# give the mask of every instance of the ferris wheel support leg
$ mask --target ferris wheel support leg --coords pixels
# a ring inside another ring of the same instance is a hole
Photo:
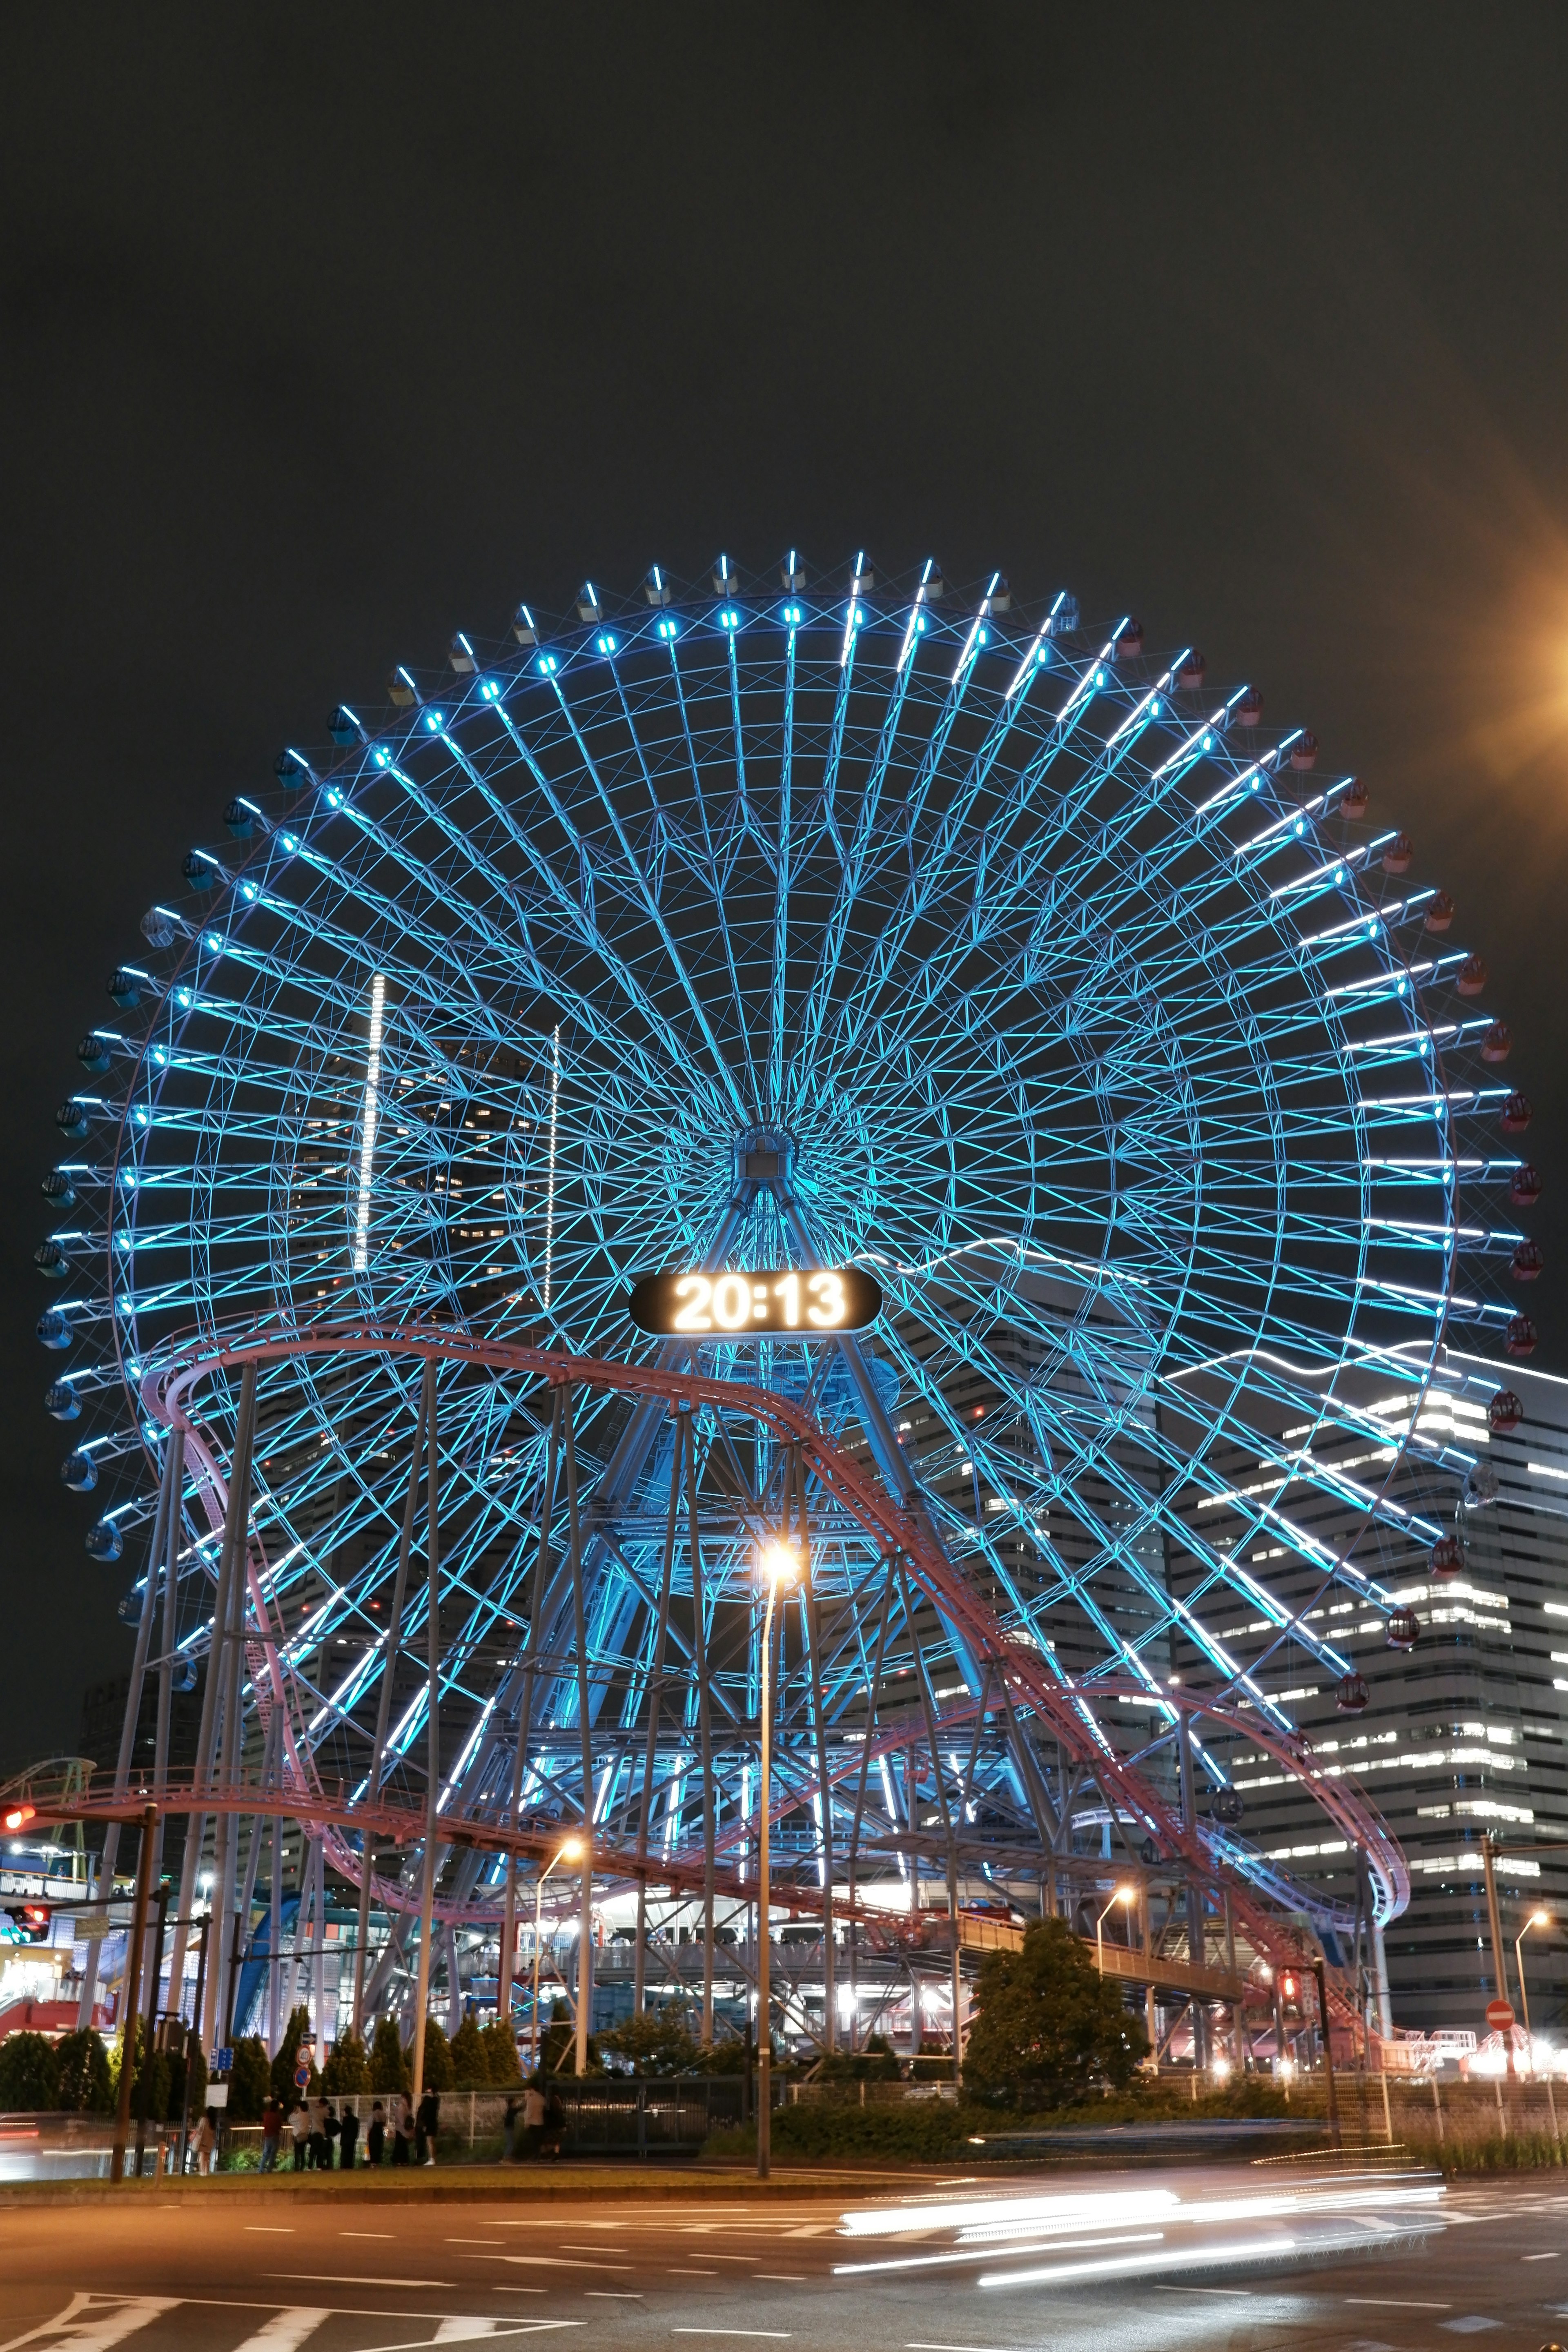
[[[535,1664],[539,1647],[542,1602],[548,1581],[549,1529],[555,1502],[563,1391],[553,1390],[543,1484],[539,1498],[536,1553],[522,1669],[522,1684],[511,1779],[510,1820],[514,1831],[519,1826],[526,1759],[531,1737]],[[498,1996],[498,2018],[510,2034],[512,2031],[512,1997],[518,1935],[516,1854],[509,1852],[506,1867],[502,1943]]]
[[[276,2056],[280,2042],[279,2005],[283,1971],[281,1943],[283,1852],[283,1822],[275,1815],[271,1823],[269,1860],[270,1871],[267,2031],[268,2056]]]
[[[172,1436],[165,1451],[142,1612],[139,1619],[114,1782],[117,1799],[128,1790],[157,1597],[158,1580],[171,1513],[171,1496],[177,1493],[179,1438]],[[101,1940],[94,1937],[89,1944],[78,2021],[79,2030],[89,2030],[98,1993]],[[98,1894],[105,1895],[111,1892],[119,1842],[119,1822],[106,1824],[103,1850],[96,1877]]]
[[[383,1662],[374,1739],[366,1791],[366,1805],[373,1808],[378,1797],[401,1635],[425,1438],[433,1399],[436,1365],[434,1358],[426,1357],[424,1363],[391,1611],[384,1632]],[[366,1954],[368,1948],[372,1873],[370,1838],[366,1831],[363,1843],[353,1984],[353,2032],[363,2037]]]
[[[856,1908],[858,1843],[867,1790],[869,1759],[876,1735],[876,1704],[896,1583],[893,1554],[887,1557],[887,1567],[873,1661],[868,1682],[868,1720],[861,1751],[855,1801],[847,1843],[847,1899],[851,1920],[850,1990],[851,1993],[850,2051],[858,2047],[859,2021],[858,1990],[858,1928]]]
[[[1190,1830],[1195,1830],[1195,1807],[1190,1717],[1184,1709],[1177,1717],[1180,1804],[1183,1822]],[[1205,1965],[1203,1889],[1190,1873],[1185,1874],[1185,1906],[1190,1965],[1200,1969]],[[1194,1997],[1192,2006],[1194,2069],[1206,2070],[1208,2063],[1207,2014],[1203,2003]]]
[[[174,1659],[177,1638],[177,1587],[183,1524],[183,1491],[185,1432],[178,1426],[170,1433],[164,1475],[168,1492],[159,1499],[164,1510],[163,1617],[154,1744],[153,1782],[160,1787],[165,1783],[168,1770],[172,1710]],[[155,1880],[162,1874],[167,1816],[160,1811],[154,1864]],[[171,1971],[171,1992],[177,1990],[178,1980]]]
[[[818,1771],[823,1874],[822,1901],[824,1970],[824,2050],[831,2056],[837,2043],[837,1998],[833,1901],[835,1865],[833,1826],[834,1785],[829,1769],[822,1685],[821,1613],[812,1580],[805,1467],[798,1441],[788,1449],[798,1523],[798,1546],[803,1567],[805,1619]]]
[[[242,1674],[251,1466],[256,1415],[257,1366],[251,1360],[245,1364],[225,1525],[223,1592],[215,1620],[214,1654],[208,1670],[218,1685],[214,1713],[214,1778],[219,1783],[238,1786],[243,1755]],[[237,1817],[226,1811],[217,1815],[212,1904],[218,1921],[218,1937],[205,1993],[202,2039],[205,2049],[214,2049],[223,2015],[225,1988],[231,1973],[236,1924],[234,1906]]]
[[[438,1464],[437,1391],[432,1377],[426,1419],[426,1483],[427,1787],[422,1873],[421,1930],[416,2003],[413,2063],[413,2096],[416,2105],[423,2095],[425,2053],[432,1966],[432,1942],[439,1794],[439,1711]]]
[[[689,1543],[693,1601],[694,1657],[697,1679],[697,1706],[702,1789],[703,1880],[703,1975],[701,2044],[711,2048],[714,2026],[714,1913],[716,1858],[716,1805],[712,1777],[711,1730],[708,1685],[706,1600],[698,1513],[695,1423],[689,1409],[681,1416],[685,1423],[685,1464]]]
[[[563,1419],[572,1590],[576,1645],[578,1701],[581,1744],[584,1855],[578,1956],[578,1985],[574,2068],[580,2078],[587,2074],[593,1998],[592,1906],[594,1808],[592,1762],[592,1729],[587,1658],[584,1565],[573,1403],[569,1397],[563,1402]]]
[[[666,1650],[668,1628],[673,1564],[680,1494],[683,1443],[689,1415],[675,1415],[673,1424],[669,1490],[657,1618],[655,1625],[647,1702],[647,1717],[637,1844],[637,1907],[634,1971],[634,2015],[640,2016],[645,2012],[647,1948],[647,1863],[657,1743],[663,1706]]]

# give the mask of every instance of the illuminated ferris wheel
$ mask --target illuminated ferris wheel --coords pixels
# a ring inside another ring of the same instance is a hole
[[[60,1354],[48,1410],[76,1426],[63,1476],[98,1508],[87,1549],[104,1562],[168,1546],[177,1575],[147,1654],[180,1676],[206,1651],[241,1381],[216,1375],[162,1521],[170,1433],[144,1402],[161,1365],[246,1335],[441,1328],[473,1345],[440,1374],[437,1765],[417,1675],[427,1596],[405,1574],[425,1374],[397,1350],[279,1354],[259,1372],[251,1463],[257,1556],[237,1706],[282,1717],[303,1780],[418,1792],[545,1826],[574,1822],[670,1869],[700,1843],[743,1857],[757,1813],[758,1541],[782,1524],[810,1536],[813,1591],[786,1608],[778,1726],[781,1868],[804,1890],[844,1866],[917,1874],[943,1841],[969,1874],[1006,1878],[1090,1786],[1097,1752],[1157,1784],[1190,1707],[1301,1760],[1286,1692],[1305,1659],[1353,1699],[1354,1664],[1303,1597],[1339,1585],[1406,1636],[1393,1589],[1447,1535],[1444,1517],[1396,1495],[1386,1396],[1419,1402],[1457,1319],[1531,1344],[1510,1288],[1533,1250],[1510,1220],[1533,1181],[1506,1139],[1528,1117],[1443,893],[1406,885],[1411,846],[1300,729],[1266,736],[1256,693],[1211,688],[1198,652],[1150,653],[1135,620],[1089,629],[1068,595],[1026,616],[998,576],[962,599],[935,569],[879,583],[868,561],[816,581],[792,554],[779,574],[674,588],[658,569],[618,610],[590,583],[557,626],[521,607],[500,644],[458,635],[438,676],[399,667],[378,699],[332,713],[330,748],[286,750],[264,787],[237,793],[110,985],[115,1016],[83,1040],[40,1268],[58,1286],[39,1333]],[[506,1343],[635,1367],[689,1365],[803,1406],[945,1552],[992,1633],[957,1624],[752,1416],[585,1391],[573,1404],[574,1494],[564,1492],[558,1399]],[[1196,1737],[1211,1848],[1268,1893],[1298,1897],[1239,1830],[1222,1738]],[[992,1675],[1011,1645],[1069,1692],[1081,1742],[1035,1736]],[[829,1275],[875,1282],[881,1310],[857,1336],[847,1310],[808,1330],[786,1287]],[[630,1319],[635,1283],[686,1272],[698,1319],[661,1338]],[[454,1850],[442,1885],[454,1907],[493,1901],[499,1864]],[[1404,1900],[1397,1847],[1366,1832],[1380,1914]],[[557,1579],[569,1511],[580,1531],[575,1590]],[[1106,1833],[1144,1836],[1110,1797]]]

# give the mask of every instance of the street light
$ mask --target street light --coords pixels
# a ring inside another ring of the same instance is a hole
[[[1528,1917],[1515,1943],[1517,1974],[1519,1979],[1529,2063],[1532,2074],[1535,2070],[1532,2032],[1531,2028],[1527,1988],[1521,1951],[1522,1943],[1531,1927],[1552,1925],[1551,1915],[1542,1910],[1537,1910]]]
[[[769,1917],[770,1912],[771,1649],[773,1610],[779,1591],[801,1574],[801,1557],[790,1544],[777,1539],[765,1545],[758,1561],[767,1591],[761,1662],[761,1773],[760,1777],[758,2000],[759,2006],[759,2099],[757,2126],[757,2178],[769,2178],[771,2156],[771,2003]]]
[[[532,1984],[533,2063],[535,2072],[539,2071],[542,2056],[542,2039],[540,2019],[540,1988],[542,1888],[546,1879],[562,1862],[576,1859],[584,1850],[583,1840],[573,1835],[565,1840],[536,1882],[536,1907]],[[580,1969],[579,1973],[579,1997],[582,1991]]]
[[[1121,1886],[1114,1889],[1107,1904],[1099,1916],[1096,1923],[1097,1963],[1100,1973],[1103,1976],[1103,1920],[1117,1904],[1129,1905],[1136,1899],[1137,1888],[1132,1886]]]

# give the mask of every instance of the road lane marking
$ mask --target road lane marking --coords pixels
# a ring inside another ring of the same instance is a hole
[[[795,2282],[804,2281],[807,2275],[803,2273],[759,2273],[752,2274],[758,2280],[775,2282]]]
[[[405,2288],[450,2288],[454,2283],[397,2276],[372,2276],[360,2274],[294,2273],[268,2273],[271,2277],[310,2283],[330,2283]]]
[[[1378,2298],[1345,2297],[1344,2301],[1348,2305],[1401,2309],[1451,2310],[1453,2305],[1448,2303],[1418,2302],[1405,2298]]]
[[[394,2240],[395,2233],[353,2231],[341,2231],[339,2233],[342,2237],[359,2240],[390,2242]]]
[[[1531,2262],[1546,2259],[1553,2259],[1558,2257],[1559,2250],[1548,2250],[1550,2251],[1523,2255],[1521,2259]]]
[[[584,2253],[595,2256],[605,2253],[626,2255],[633,2250],[596,2245],[575,2244],[568,2242],[559,2242],[561,2252],[570,2253]]]
[[[283,2234],[295,2234],[294,2225],[242,2225],[246,2233]]]
[[[672,2334],[741,2338],[750,2340],[790,2340],[793,2331],[748,2330],[690,2326],[678,2326],[671,2329]]]
[[[493,2258],[518,2265],[602,2270],[616,2273],[629,2273],[636,2266],[628,2263],[601,2263],[586,2260],[505,2253]]]
[[[666,2275],[715,2277],[721,2274],[715,2270],[697,2268],[670,2268],[666,2271]]]
[[[235,2352],[292,2352],[317,2330],[330,2315],[324,2307],[287,2306],[278,2311],[241,2344],[235,2348]]]
[[[448,2245],[477,2246],[490,2250],[501,2248],[505,2242],[501,2241],[479,2241],[468,2238],[449,2237],[445,2241]]]
[[[906,2346],[905,2352],[998,2352],[998,2347],[979,2347],[969,2346],[942,2345],[917,2343]]]
[[[54,2352],[104,2352],[178,2304],[179,2298],[122,2296],[100,2293],[78,2293],[57,2318],[8,2341],[2,2352],[16,2352],[16,2348],[48,2336],[61,2336],[66,2339]]]

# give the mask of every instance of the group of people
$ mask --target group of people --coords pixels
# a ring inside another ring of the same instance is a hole
[[[345,2100],[341,2116],[331,2099],[319,2096],[293,2102],[286,2110],[281,2101],[268,2096],[263,2106],[260,2169],[276,2169],[286,2127],[291,2139],[293,2169],[353,2169],[357,2164],[361,2118]],[[364,2136],[365,2165],[435,2165],[439,2126],[439,2094],[427,2088],[416,2106],[402,2093],[374,2100]]]
[[[526,2085],[521,2098],[511,2097],[507,2100],[503,2121],[503,2155],[506,2159],[533,2159],[542,2157],[559,2157],[566,2114],[557,2091],[537,2076]]]

